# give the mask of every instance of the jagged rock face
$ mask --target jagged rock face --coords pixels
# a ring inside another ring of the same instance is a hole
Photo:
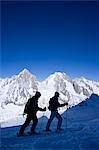
[[[82,91],[84,95],[88,96],[91,94],[89,93],[94,93],[99,94],[99,82],[98,81],[94,81],[88,80],[83,77],[79,78],[78,78],[74,80],[74,85],[76,82],[77,87],[78,85],[78,89],[76,91],[78,91],[81,93]],[[79,89],[80,89],[80,91],[78,90]]]
[[[74,81],[73,86],[75,91],[79,94],[82,92],[82,88],[75,82]]]
[[[85,88],[81,86],[79,86],[75,81],[73,84],[74,90],[77,92],[75,93],[81,94],[82,91],[83,95],[88,96],[90,95],[90,91],[89,93],[88,90]]]

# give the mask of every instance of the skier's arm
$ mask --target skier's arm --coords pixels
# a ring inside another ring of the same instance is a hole
[[[46,111],[46,107],[43,109],[39,107],[38,106],[38,110],[41,111]]]
[[[59,102],[59,107],[64,107],[62,106],[68,105],[68,103],[60,104]]]

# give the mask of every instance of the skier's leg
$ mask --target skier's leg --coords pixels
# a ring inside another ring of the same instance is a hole
[[[31,129],[31,133],[32,135],[35,131],[36,125],[37,127],[38,120],[36,116],[32,116],[32,119],[33,123]]]
[[[50,118],[48,120],[46,127],[46,131],[47,131],[51,130],[49,129],[50,127],[50,125],[54,117],[54,112],[51,112]]]
[[[61,115],[57,112],[55,112],[55,116],[58,120],[57,130],[60,130],[61,128],[62,123],[62,119]]]
[[[19,136],[23,135],[24,133],[25,128],[28,126],[31,120],[31,116],[29,115],[28,114],[25,122],[21,127],[19,131]]]

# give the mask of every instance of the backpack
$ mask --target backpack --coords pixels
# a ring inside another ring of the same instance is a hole
[[[52,108],[49,104],[48,108],[51,112]]]
[[[53,109],[54,105],[54,99],[52,98],[50,98],[48,109],[51,111]]]
[[[28,114],[30,107],[30,98],[25,105],[24,112],[24,113]]]

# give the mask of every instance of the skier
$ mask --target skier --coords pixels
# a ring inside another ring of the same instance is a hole
[[[49,105],[48,109],[51,111],[51,114],[46,126],[46,131],[52,131],[50,129],[50,125],[52,121],[54,118],[55,116],[58,120],[58,123],[56,132],[60,131],[61,129],[62,122],[62,118],[60,114],[58,112],[58,107],[62,107],[66,105],[68,105],[68,103],[60,104],[58,101],[59,93],[57,92],[56,91],[54,97],[50,98]]]
[[[37,126],[38,120],[36,114],[38,110],[41,111],[46,111],[46,107],[43,109],[39,107],[38,106],[38,99],[40,98],[41,94],[41,93],[37,91],[35,95],[36,96],[34,96],[28,100],[28,101],[25,107],[24,112],[27,113],[26,121],[25,122],[21,127],[19,131],[19,133],[17,133],[17,135],[18,137],[23,136],[24,136],[24,131],[26,127],[30,124],[31,120],[33,121],[32,128],[31,126],[31,131],[29,133],[30,135],[34,134],[38,134],[37,133],[35,130],[36,126]]]

